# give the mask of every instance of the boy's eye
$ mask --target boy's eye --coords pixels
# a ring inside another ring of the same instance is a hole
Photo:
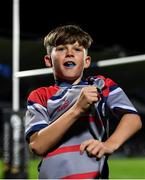
[[[75,48],[76,51],[81,51],[81,49],[79,48]]]
[[[62,47],[58,47],[57,49],[58,51],[62,51],[66,48]]]
[[[82,51],[82,48],[77,47],[75,48],[73,49],[78,52]]]

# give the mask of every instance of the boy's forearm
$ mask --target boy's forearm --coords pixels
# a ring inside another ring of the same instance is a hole
[[[29,146],[32,151],[39,155],[43,155],[45,153],[57,144],[61,139],[65,133],[72,125],[81,115],[83,113],[87,111],[87,110],[91,105],[93,103],[98,101],[97,91],[95,86],[88,86],[84,88],[83,87],[80,96],[74,105],[66,112],[62,115],[60,117],[47,127],[34,134],[30,137],[30,141]]]
[[[32,151],[39,155],[43,155],[50,149],[58,143],[65,133],[71,126],[80,116],[81,115],[81,111],[75,106],[74,106],[71,108],[60,117],[54,122],[47,127],[43,129],[38,132],[34,133],[30,138],[30,141],[29,146]]]
[[[121,145],[133,135],[140,129],[141,129],[142,125],[141,120],[139,116],[135,114],[127,114],[123,116],[115,131],[114,132],[108,139],[105,143],[111,145],[113,149],[113,151],[117,150]]]

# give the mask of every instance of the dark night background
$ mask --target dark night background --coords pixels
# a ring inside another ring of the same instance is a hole
[[[26,70],[44,68],[43,56],[44,56],[46,52],[43,46],[43,38],[51,29],[59,25],[70,24],[76,24],[81,26],[85,30],[89,32],[94,40],[90,53],[93,61],[128,56],[145,54],[145,16],[144,5],[137,1],[114,1],[94,1],[96,0],[89,1],[63,0],[59,1],[39,0],[20,0],[20,36],[21,40],[20,47],[20,70]],[[12,83],[11,79],[12,63],[12,0],[2,0],[0,7],[0,80],[1,84],[0,93],[0,107],[4,107],[11,106],[12,96]],[[86,74],[90,73],[95,74],[95,72],[108,76],[115,80],[126,92],[141,114],[144,120],[145,114],[145,83],[144,79],[145,75],[145,61],[143,62],[138,62],[134,63],[95,69],[91,68]],[[39,86],[47,86],[52,83],[53,76],[51,75],[37,76],[26,78],[22,78],[20,81],[21,85],[20,89],[21,107],[25,107],[26,99],[29,92]]]
[[[94,42],[91,48],[90,52],[93,61],[104,59],[109,59],[119,57],[135,55],[145,54],[145,31],[144,22],[145,12],[143,8],[144,6],[138,2],[127,3],[120,1],[117,2],[113,1],[105,2],[107,1],[94,1],[86,2],[81,0],[79,1],[68,1],[64,0],[60,1],[36,0],[38,1],[30,0],[20,0],[20,36],[21,40],[20,47],[20,70],[25,70],[43,68],[44,67],[43,57],[46,52],[43,46],[43,38],[51,29],[59,25],[70,24],[77,24],[90,33],[94,40]],[[0,95],[1,101],[11,103],[11,94],[12,88],[10,72],[12,67],[12,0],[2,0],[0,8],[0,79],[4,87],[0,89]],[[112,78],[125,88],[127,92],[136,94],[139,91],[144,91],[145,86],[143,78],[144,76],[145,62],[138,63],[134,63],[97,69],[97,73],[102,73]],[[51,74],[50,77],[46,76],[30,77],[21,79],[21,105],[23,106],[25,102],[27,94],[35,87],[43,85],[47,85],[51,82]],[[145,99],[142,93],[138,93],[141,99]],[[96,70],[92,69],[87,73],[95,73]],[[3,66],[8,66],[4,70]]]

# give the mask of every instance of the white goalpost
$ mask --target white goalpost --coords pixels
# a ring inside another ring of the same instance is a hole
[[[12,73],[13,71],[12,78],[12,108],[14,111],[18,111],[20,107],[19,106],[19,77],[18,79],[15,75],[16,72],[19,72],[19,68],[20,54],[20,13],[20,9],[19,0],[13,0],[13,20],[12,24],[13,26],[12,31],[13,29],[12,36],[12,62],[13,68]]]

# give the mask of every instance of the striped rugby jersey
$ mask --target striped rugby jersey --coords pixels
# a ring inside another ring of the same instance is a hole
[[[80,145],[83,141],[94,138],[103,141],[107,139],[109,135],[108,132],[109,125],[108,110],[112,112],[117,118],[121,118],[123,114],[130,113],[137,113],[137,111],[124,92],[116,83],[109,78],[104,77],[99,75],[100,76],[89,77],[87,80],[83,81],[76,85],[72,85],[64,82],[48,87],[42,87],[32,91],[28,97],[28,101],[27,106],[25,128],[26,138],[29,142],[29,137],[35,132],[40,130],[48,126],[56,120],[72,106],[76,101],[79,97],[81,89],[86,86],[90,84],[95,85],[98,89],[100,97],[98,102],[91,107],[89,112],[84,113],[71,127],[65,134],[59,143],[42,159],[41,165],[39,171],[39,178],[42,179],[87,179],[94,179],[100,177],[106,162],[106,157],[104,156],[99,160],[94,157],[89,157],[86,152],[81,155],[79,149],[80,149]]]

